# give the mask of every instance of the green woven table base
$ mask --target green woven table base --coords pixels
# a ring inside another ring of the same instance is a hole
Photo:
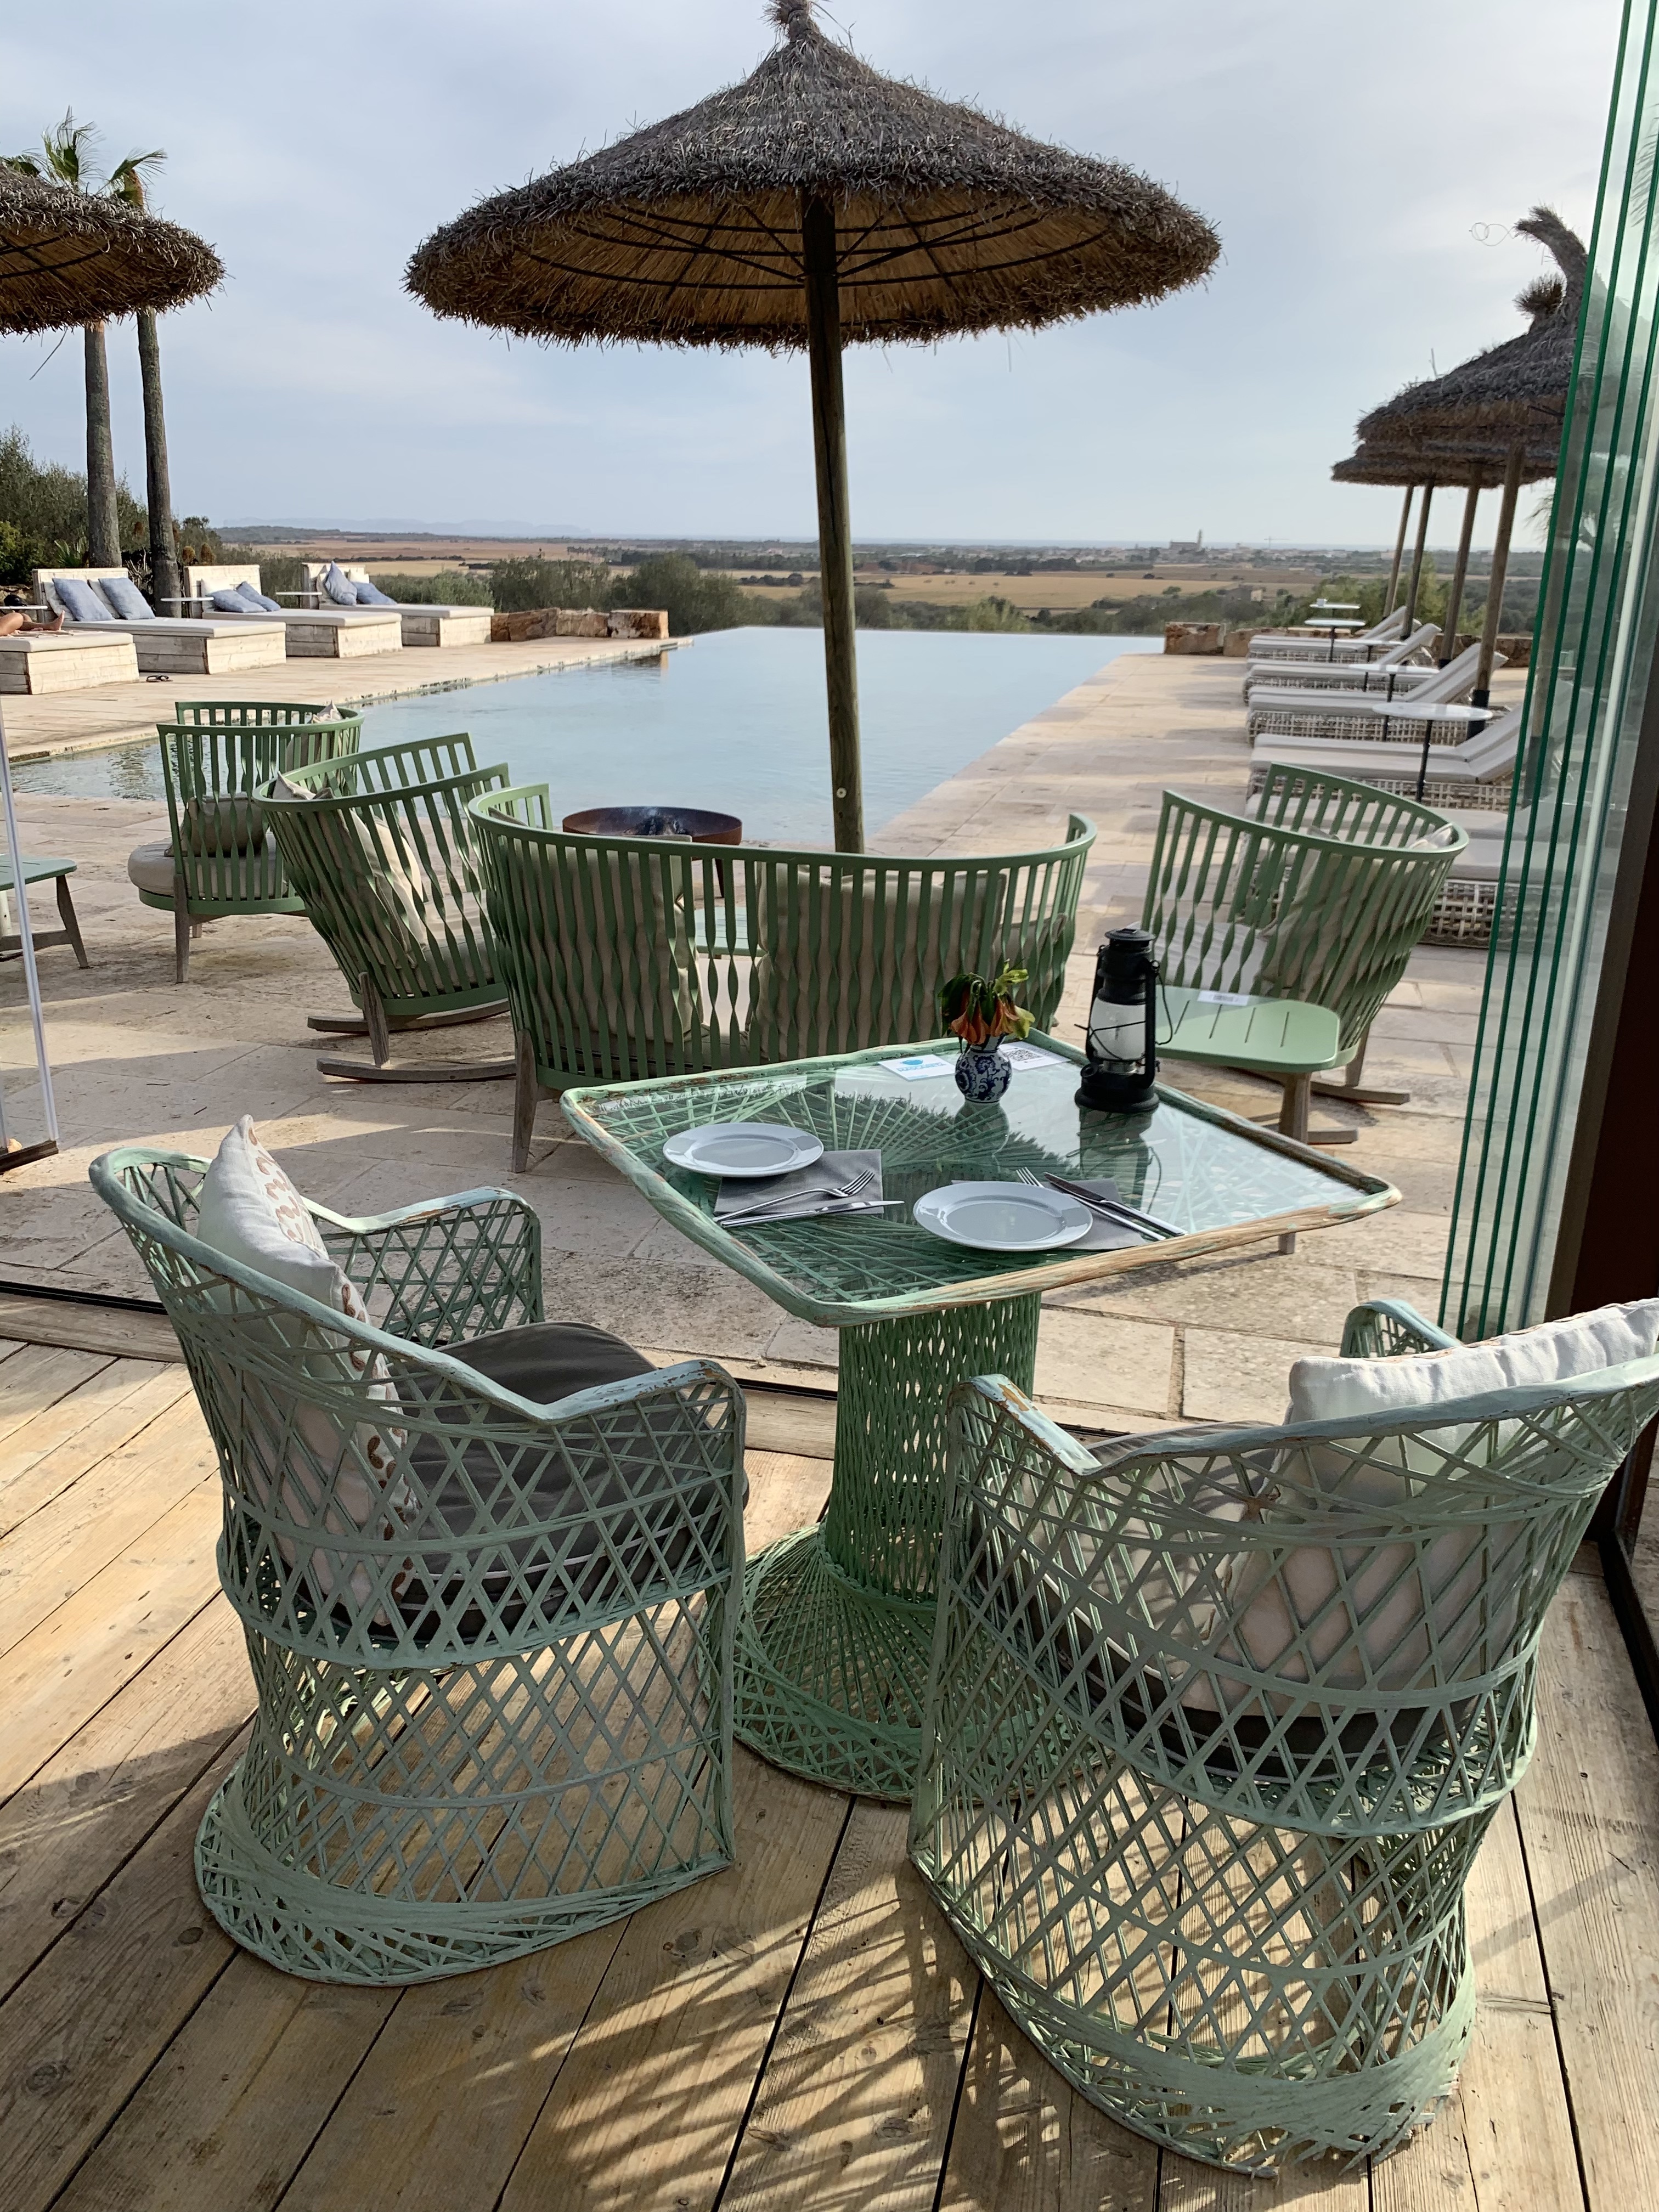
[[[922,1711],[933,1633],[936,1561],[946,1500],[947,1400],[957,1382],[976,1374],[1003,1374],[1029,1389],[1034,1371],[1040,1297],[1027,1296],[842,1329],[834,1474],[824,1522],[767,1547],[750,1565],[737,1636],[735,1734],[774,1764],[836,1789],[902,1803],[911,1796],[921,1753]]]

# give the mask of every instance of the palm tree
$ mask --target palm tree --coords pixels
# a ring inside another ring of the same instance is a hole
[[[88,557],[92,567],[110,568],[121,566],[107,363],[103,324],[84,325],[88,520]],[[76,125],[71,109],[58,125],[43,134],[42,155],[26,153],[9,157],[10,165],[73,190],[90,193],[99,190],[91,160],[98,133],[91,124]]]
[[[176,612],[180,586],[171,510],[170,482],[161,382],[157,316],[153,310],[140,309],[137,315],[146,447],[146,494],[152,601],[165,612],[170,599]],[[141,212],[146,211],[148,175],[167,158],[163,150],[155,149],[143,155],[129,155],[111,173],[108,190]]]

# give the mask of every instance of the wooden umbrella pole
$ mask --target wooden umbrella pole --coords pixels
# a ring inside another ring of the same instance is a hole
[[[848,483],[836,215],[827,198],[803,196],[801,215],[819,520],[820,561],[836,848],[860,853],[865,846],[856,667],[854,559]]]
[[[1492,553],[1486,610],[1472,703],[1480,708],[1489,704],[1491,683],[1501,620],[1509,552],[1525,457],[1525,443],[1518,439],[1510,449]]]
[[[1443,666],[1455,654],[1457,625],[1466,580],[1474,526],[1480,490],[1478,476],[1468,486],[1453,575],[1449,586],[1441,640],[1440,665]]]
[[[1395,597],[1402,561],[1406,537],[1415,486],[1408,484],[1406,488],[1384,605],[1385,616],[1395,611]]]
[[[1405,632],[1409,635],[1415,617],[1425,551],[1426,538],[1434,483],[1431,479],[1424,483],[1407,603]]]

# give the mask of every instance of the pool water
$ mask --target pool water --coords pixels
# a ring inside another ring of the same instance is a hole
[[[738,815],[748,836],[777,843],[828,844],[832,836],[822,637],[817,631],[754,629],[703,635],[694,645],[644,660],[483,684],[397,701],[364,710],[363,747],[468,730],[480,764],[506,763],[516,781],[549,784],[556,816],[586,807],[631,804],[708,808]],[[872,833],[1008,733],[1122,653],[1159,650],[1160,641],[1134,638],[863,631],[858,642],[866,823]],[[161,799],[155,745],[137,745],[16,768],[14,781],[22,792]]]

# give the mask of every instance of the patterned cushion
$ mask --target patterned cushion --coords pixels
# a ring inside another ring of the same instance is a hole
[[[403,1430],[360,1423],[345,1431],[323,1406],[304,1401],[280,1407],[273,1396],[266,1423],[249,1425],[250,1436],[262,1435],[266,1464],[258,1469],[259,1446],[251,1447],[250,1480],[263,1486],[285,1519],[349,1539],[356,1529],[391,1536],[415,1511],[414,1495],[396,1468],[407,1439]],[[215,1250],[356,1322],[368,1324],[370,1316],[358,1291],[331,1257],[301,1194],[258,1138],[250,1116],[244,1116],[228,1133],[199,1189],[195,1234]],[[354,1345],[345,1355],[358,1389],[395,1408],[398,1396],[381,1355]],[[317,1589],[325,1595],[335,1588],[335,1554],[319,1547],[310,1553],[310,1574]],[[372,1594],[368,1570],[360,1564],[350,1571],[351,1593],[361,1603]],[[327,1389],[342,1387],[337,1367],[325,1353],[319,1358],[319,1381]],[[285,1534],[277,1540],[283,1559],[294,1565],[297,1548]],[[280,1324],[284,1358],[293,1362],[291,1330]]]

